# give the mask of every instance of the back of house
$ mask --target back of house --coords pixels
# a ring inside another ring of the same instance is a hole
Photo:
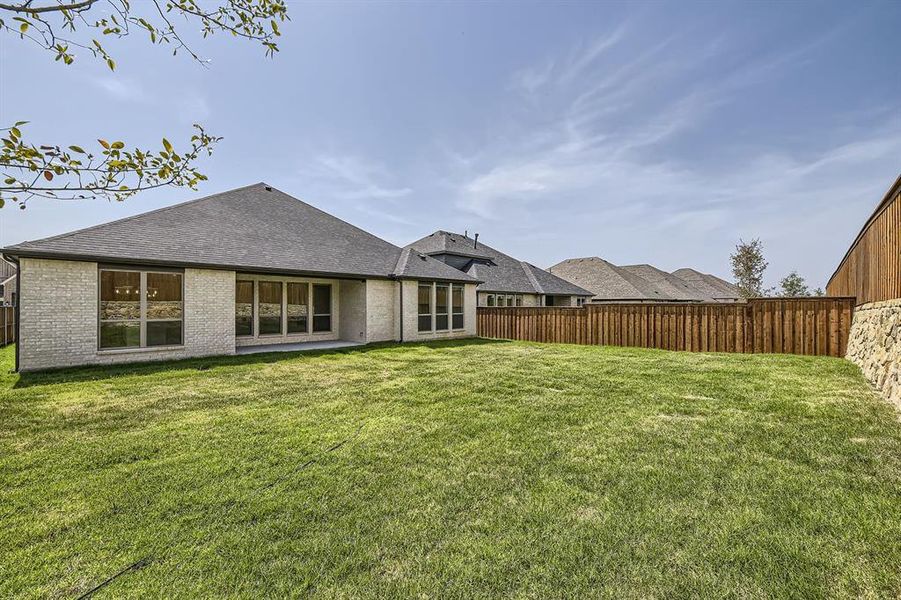
[[[247,347],[334,341],[360,344],[383,341],[410,341],[464,337],[476,335],[476,277],[412,249],[402,249],[265,184],[260,183],[104,224],[3,249],[3,254],[17,265],[20,273],[17,367],[22,370],[233,354]]]

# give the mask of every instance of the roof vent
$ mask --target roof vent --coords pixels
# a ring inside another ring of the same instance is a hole
[[[265,190],[271,192],[273,188],[270,186],[266,185],[265,187],[264,185]]]
[[[474,241],[473,248],[476,249],[477,247],[479,235],[480,234],[476,233],[474,235]]]

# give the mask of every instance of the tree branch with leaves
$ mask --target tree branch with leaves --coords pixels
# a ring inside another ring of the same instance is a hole
[[[170,185],[195,189],[198,183],[207,179],[193,164],[202,154],[211,155],[213,147],[221,138],[208,135],[200,125],[195,125],[196,133],[190,138],[190,149],[182,153],[177,152],[167,139],[162,139],[162,148],[156,151],[146,151],[139,148],[127,149],[122,141],[109,142],[98,138],[99,150],[90,152],[77,145],[71,145],[64,149],[59,146],[36,145],[23,141],[20,128],[27,122],[19,122],[7,129],[1,130],[0,167],[3,177],[0,187],[0,209],[4,206],[7,199],[24,209],[27,201],[35,197],[51,199],[83,199],[100,197],[121,201],[142,191]]]
[[[201,65],[208,64],[178,32],[178,26],[199,26],[203,37],[221,33],[261,43],[268,58],[280,50],[274,40],[281,34],[278,23],[289,20],[285,0],[229,0],[215,7],[204,7],[196,0],[143,0],[134,4],[129,0],[27,0],[18,2],[0,2],[0,31],[34,43],[51,53],[56,61],[69,65],[76,61],[79,49],[104,62],[113,71],[117,62],[107,49],[105,40],[122,38],[137,32],[145,33],[152,44],[171,46],[173,55],[184,52]],[[124,142],[98,139],[99,147],[90,152],[78,145],[38,144],[24,141],[21,129],[27,122],[22,121],[1,130],[0,168],[3,174],[3,183],[0,187],[0,207],[7,202],[17,203],[22,209],[31,198],[73,199],[103,197],[122,200],[144,190],[170,185],[192,188],[206,179],[193,164],[202,154],[210,155],[220,138],[207,134],[199,124],[187,145],[191,149],[178,153],[165,138],[162,149],[151,151],[125,147]],[[108,8],[107,13],[95,19],[89,19],[91,11],[102,5]]]

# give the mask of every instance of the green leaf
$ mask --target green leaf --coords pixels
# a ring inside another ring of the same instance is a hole
[[[98,141],[102,147],[103,146],[105,149],[109,149],[110,148],[110,144],[106,141],[102,139],[98,139]]]
[[[4,184],[9,185],[14,184],[16,181],[16,179],[12,177],[9,177],[4,180]]]
[[[9,130],[14,137],[19,138],[21,137],[21,133],[19,129],[17,127],[13,127]]]
[[[70,146],[69,145],[69,149],[73,151],[78,153],[85,154],[85,152],[81,147],[74,145]]]
[[[116,66],[115,62],[110,58],[108,58],[107,61],[106,61],[109,68],[114,71]]]
[[[169,141],[165,138],[162,138],[162,143],[164,147],[168,152],[172,153],[173,151],[173,147]]]
[[[120,141],[116,141],[110,146],[114,149],[120,149],[124,148],[124,143]]]
[[[17,121],[13,126],[15,127],[19,127],[28,123],[30,122],[28,121]]]
[[[5,200],[1,197],[0,198],[0,208],[3,208],[5,204]]]
[[[29,28],[29,24],[25,22],[21,23],[19,28],[21,33],[26,33]]]

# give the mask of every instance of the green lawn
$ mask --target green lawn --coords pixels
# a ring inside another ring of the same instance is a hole
[[[76,597],[133,564],[97,596],[146,596],[499,597],[621,596],[634,597],[896,597],[901,595],[901,422],[892,408],[872,393],[854,366],[839,359],[785,356],[705,354],[522,343],[467,342],[381,347],[318,355],[276,354],[31,375],[10,375],[12,348],[4,349],[0,390],[0,597]]]

